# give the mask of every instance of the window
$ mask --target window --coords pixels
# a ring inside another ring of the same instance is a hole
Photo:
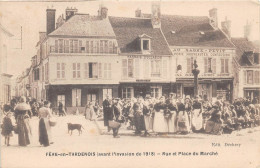
[[[111,79],[111,63],[104,63],[104,79]]]
[[[65,95],[57,95],[57,107],[59,104],[60,101],[63,105],[64,107],[65,105]]]
[[[132,59],[122,59],[122,68],[123,78],[133,78],[134,76],[133,77],[134,69],[134,60]]]
[[[90,53],[93,53],[93,41],[90,41]]]
[[[112,41],[109,41],[109,53],[113,53],[113,46]]]
[[[58,40],[55,40],[55,53],[58,53]]]
[[[193,66],[194,60],[192,56],[191,58],[187,58],[187,73],[192,73]]]
[[[157,98],[161,97],[162,93],[162,88],[160,87],[151,87],[151,97],[156,98]]]
[[[133,96],[133,88],[127,87],[128,88],[123,88],[122,91],[122,98],[132,98]]]
[[[260,78],[259,77],[260,71],[255,71],[254,80],[255,80],[255,84],[260,84]]]
[[[95,40],[93,43],[93,53],[97,53],[97,42]]]
[[[80,78],[80,63],[73,63],[73,78]]]
[[[204,68],[205,73],[216,73],[216,58],[204,58],[204,67],[205,69]]]
[[[100,42],[100,53],[104,53],[103,43],[105,42],[101,41]]]
[[[90,63],[88,64],[89,68],[89,78],[98,78],[98,63]]]
[[[151,76],[154,77],[160,77],[161,75],[161,60],[151,60]]]
[[[229,59],[221,59],[221,73],[229,73],[229,64],[228,66]]]
[[[78,53],[78,40],[73,40],[73,46],[74,44],[73,48],[74,50],[73,51],[74,53]]]
[[[142,49],[145,50],[150,50],[149,42],[150,44],[149,40],[143,40],[143,44]]]
[[[253,72],[254,71],[251,70],[247,71],[247,75],[246,73],[247,79],[247,84],[253,84]]]
[[[57,77],[58,79],[63,78],[65,78],[65,63],[57,63]]]
[[[96,44],[97,46],[97,53],[101,52],[99,50],[100,44],[98,40]]]
[[[86,52],[89,53],[89,41],[86,41]]]
[[[111,99],[112,97],[112,89],[103,89],[103,100],[105,100],[108,95]]]
[[[45,65],[45,79],[48,80],[49,78],[48,79],[49,75],[49,64],[47,62]]]
[[[85,51],[85,47],[82,47],[82,40],[79,40],[79,53],[84,53]]]
[[[63,53],[63,40],[61,39],[58,40],[59,46],[59,53]]]
[[[108,51],[108,41],[105,41],[104,43],[105,47],[104,45],[105,53],[108,53],[109,49]]]
[[[70,40],[70,53],[73,53],[73,40]]]
[[[258,53],[254,53],[254,62],[255,64],[259,64],[259,54]]]
[[[39,78],[40,73],[39,68],[38,68],[34,70],[34,79],[35,81],[40,79]]]
[[[65,44],[65,48],[64,51],[65,53],[69,53],[69,40],[64,40]]]

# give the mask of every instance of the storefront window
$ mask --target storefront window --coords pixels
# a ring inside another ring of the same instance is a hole
[[[103,100],[105,100],[108,95],[111,99],[112,97],[112,89],[103,89]]]
[[[123,88],[122,91],[122,98],[132,98],[133,96],[133,88],[127,87],[128,88]]]
[[[63,105],[64,107],[65,105],[65,95],[57,95],[57,106],[60,101]]]
[[[161,97],[162,93],[162,88],[160,87],[151,87],[151,97],[156,98],[157,98]]]

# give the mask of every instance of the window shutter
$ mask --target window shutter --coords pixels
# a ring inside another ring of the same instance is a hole
[[[77,78],[80,78],[80,63],[77,63]]]
[[[140,70],[139,63],[139,59],[134,59],[135,67],[134,65],[135,73],[135,78],[139,78],[139,68]]]
[[[57,78],[60,78],[60,63],[57,63]]]
[[[212,70],[215,75],[216,73],[216,58],[213,58],[212,61]]]
[[[208,73],[208,59],[206,58],[204,58],[204,72],[207,73]]]
[[[149,74],[150,74],[149,71],[150,66],[149,63],[150,65],[150,60],[148,59],[144,59],[143,65],[144,73],[144,78],[149,78],[150,77]]]
[[[99,72],[99,74],[98,78],[102,78],[102,63],[99,63],[98,66],[99,71],[98,69]]]
[[[227,59],[225,59],[225,73],[229,73],[229,60]]]
[[[222,73],[226,72],[224,70],[224,59],[221,59],[221,73]]]
[[[243,76],[244,78],[244,84],[248,83],[247,82],[247,73],[244,69],[244,73],[243,71],[244,75]]]
[[[89,64],[87,63],[85,63],[85,78],[89,78]]]
[[[162,73],[163,78],[167,78],[167,60],[163,60],[163,66],[162,64],[163,68],[163,73],[162,71],[163,75]]]
[[[55,53],[58,53],[58,40],[55,40]]]
[[[65,78],[65,63],[62,63],[62,69],[61,67],[62,71],[62,78]]]
[[[122,59],[122,72],[123,76],[122,76],[124,79],[127,78],[127,59]]]
[[[187,58],[187,73],[190,73],[191,69],[190,68],[191,63],[189,62],[191,62],[190,58]]]

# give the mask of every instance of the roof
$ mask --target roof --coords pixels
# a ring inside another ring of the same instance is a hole
[[[14,35],[12,34],[6,29],[1,25],[1,22],[0,24],[0,30],[1,30],[6,33],[9,37],[12,37]]]
[[[256,49],[256,48],[253,43],[246,38],[231,38],[232,43],[236,46],[236,59],[241,66],[252,66],[253,64],[253,56],[258,53],[255,53]]]
[[[171,52],[165,39],[160,29],[153,29],[150,19],[142,18],[137,18],[115,17],[109,17],[110,22],[116,35],[116,37],[121,53],[132,53],[141,54],[140,45],[139,39],[143,37],[147,37],[151,38],[151,55],[171,55]]]
[[[51,33],[50,32],[49,36],[95,36],[110,36],[114,37],[115,35],[111,26],[108,19],[100,19],[100,17],[96,16],[91,16],[88,14],[75,14],[62,25]]]
[[[229,40],[226,36],[221,30],[217,29],[216,30],[211,26],[209,22],[209,18],[205,16],[190,16],[168,15],[162,15],[161,18],[161,28],[170,46],[195,46],[218,47],[225,47],[229,48],[234,46]]]

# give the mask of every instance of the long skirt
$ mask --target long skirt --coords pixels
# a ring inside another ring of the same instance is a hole
[[[176,120],[177,112],[175,111],[171,111],[172,115],[171,116],[168,120],[168,131],[169,133],[173,133],[177,131],[176,124]]]
[[[168,127],[167,120],[164,116],[163,110],[159,111],[161,112],[155,112],[154,116],[153,129],[154,132],[163,133],[167,133],[168,131]]]
[[[20,146],[26,146],[30,144],[29,133],[31,133],[30,123],[29,122],[29,118],[24,118],[24,116],[18,116],[17,120],[17,124],[18,138],[18,142]]]
[[[201,130],[203,127],[203,120],[202,113],[200,113],[200,109],[194,109],[192,117],[192,123],[191,121],[192,125],[192,128],[195,130]]]
[[[153,118],[149,115],[150,116],[145,115],[144,117],[145,127],[146,132],[147,131],[152,130],[153,126]]]
[[[136,131],[140,131],[145,130],[145,125],[144,116],[137,112],[134,114],[134,122],[136,129]]]
[[[94,111],[95,110],[93,110],[89,108],[87,108],[85,112],[85,118],[89,120],[91,120],[96,119],[96,115]]]
[[[177,131],[180,132],[187,132],[191,131],[189,129],[189,121],[187,112],[183,111],[180,111],[178,115],[177,124]]]
[[[49,123],[49,119],[47,118],[41,118],[39,122],[39,141],[41,145],[48,146],[50,144],[51,140],[51,128]]]

